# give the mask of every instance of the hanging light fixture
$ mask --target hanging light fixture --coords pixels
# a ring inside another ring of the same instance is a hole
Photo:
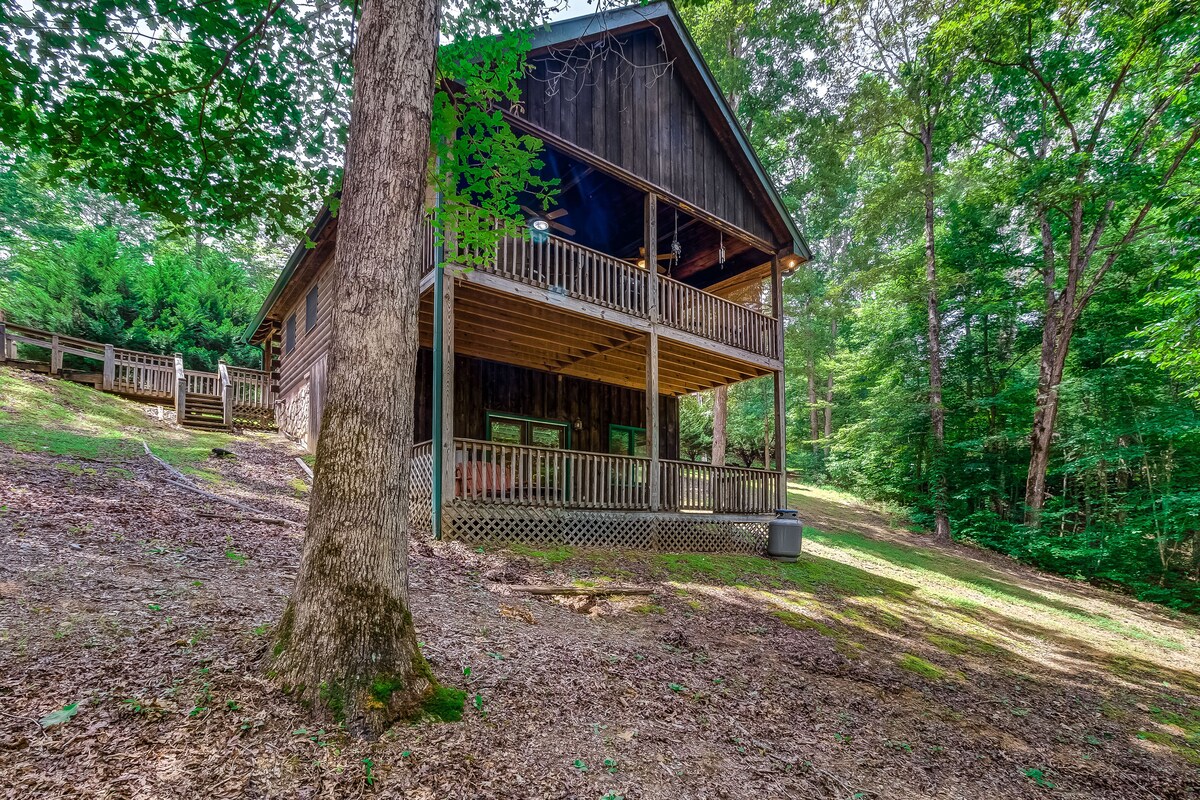
[[[726,260],[726,252],[723,241],[723,231],[719,231],[720,238],[718,256],[719,268],[723,270]]]
[[[547,219],[540,217],[532,217],[528,223],[529,227],[533,230],[544,234],[550,230],[550,223]]]
[[[670,248],[672,255],[672,268],[677,264],[681,256],[682,248],[678,238],[678,209],[674,209],[674,232]]]

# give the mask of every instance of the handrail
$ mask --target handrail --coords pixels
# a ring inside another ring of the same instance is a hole
[[[487,441],[455,438],[455,461],[454,496],[460,500],[510,505],[573,508],[629,510],[648,508],[649,499],[648,481],[650,461],[645,458],[519,445],[508,445]]]
[[[51,349],[51,374],[57,374],[61,369],[64,354],[103,362],[102,388],[122,394],[161,399],[176,398],[181,378],[186,379],[186,391],[213,396],[222,396],[223,380],[219,373],[183,369],[181,356],[158,354],[128,349],[9,322],[2,322],[0,328],[0,360],[15,359],[15,347],[18,343]],[[234,408],[264,412],[273,409],[269,372],[225,366],[232,387]]]
[[[778,358],[776,332],[778,322],[775,318],[729,300],[696,288],[667,276],[659,276],[659,309],[665,325],[771,358]]]
[[[649,289],[649,271],[628,261],[551,234],[505,236],[498,242],[495,257],[477,268],[483,271],[646,319],[650,318]],[[778,335],[780,321],[771,316],[661,274],[658,278],[657,304],[663,325],[751,353],[773,359],[780,358]],[[436,268],[433,257],[436,233],[426,219],[421,223],[422,259],[430,268]],[[447,261],[454,262],[459,251],[453,246],[454,235],[447,233]]]
[[[535,239],[529,236],[505,237],[498,243],[495,260],[481,269],[587,301],[609,308],[641,316],[647,315],[648,273],[626,261],[552,235]]]
[[[453,496],[459,502],[601,510],[650,510],[649,483],[648,479],[651,462],[648,458],[524,445],[511,445],[483,440],[456,438]],[[661,510],[753,514],[774,510],[779,473],[762,469],[733,467],[716,467],[704,463],[662,459],[660,468],[662,477]]]
[[[663,504],[684,511],[707,511],[717,513],[765,513],[775,509],[778,483],[781,477],[778,472],[760,469],[712,465],[706,463],[663,459],[661,463]]]

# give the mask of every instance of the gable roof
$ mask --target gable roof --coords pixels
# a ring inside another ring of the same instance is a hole
[[[804,261],[812,260],[812,253],[731,109],[699,50],[670,0],[658,0],[649,4],[628,6],[551,23],[535,33],[531,41],[531,54],[578,42],[583,42],[652,26],[657,27],[666,41],[686,57],[678,61],[678,66],[696,80],[697,88],[702,89],[705,98],[717,111],[721,125],[730,136],[729,155],[744,166],[749,189],[767,202],[790,237],[793,252]]]
[[[755,152],[673,4],[670,0],[657,0],[644,5],[628,6],[551,23],[533,32],[530,56],[576,42],[586,42],[619,33],[654,27],[659,30],[665,42],[685,58],[676,60],[686,82],[689,78],[695,94],[700,95],[718,114],[712,124],[728,137],[720,136],[732,160],[742,167],[742,177],[751,193],[765,201],[789,240],[792,252],[803,261],[811,261],[812,253]],[[243,334],[243,339],[254,342],[267,333],[266,319],[272,307],[278,302],[297,272],[316,269],[310,243],[317,241],[333,219],[328,208],[323,208],[306,236],[294,249],[267,297]]]

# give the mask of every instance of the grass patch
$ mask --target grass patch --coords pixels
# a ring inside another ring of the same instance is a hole
[[[508,550],[517,555],[542,561],[548,564],[559,564],[573,557],[575,553],[573,548],[563,546],[540,550],[517,543],[506,546]]]
[[[801,614],[785,610],[779,609],[771,613],[788,627],[799,630],[812,630],[823,636],[836,639],[840,637],[840,633],[828,625]]]
[[[940,634],[930,634],[925,638],[931,645],[948,654],[956,656],[972,655],[977,656],[995,656],[1003,654],[1003,650],[995,645],[974,639],[966,640]]]
[[[885,596],[897,598],[910,594],[915,587],[875,575],[837,561],[803,553],[796,563],[777,562],[759,556],[695,554],[654,554],[651,562],[670,580],[686,582],[705,582],[728,586],[766,586],[772,588],[793,588],[812,593],[827,592],[842,596]],[[806,537],[811,529],[805,529]]]
[[[939,680],[945,677],[945,671],[933,664],[917,656],[907,653],[903,653],[898,660],[898,666],[903,669],[930,680]]]
[[[20,452],[37,452],[84,460],[115,461],[133,460],[145,456],[140,442],[143,438],[159,457],[184,472],[214,480],[217,475],[197,467],[208,460],[212,447],[227,447],[234,440],[231,434],[182,432],[155,425],[135,403],[68,381],[51,379],[43,383],[23,379],[9,369],[0,368],[0,397],[4,398],[4,407],[0,411],[0,443]]]

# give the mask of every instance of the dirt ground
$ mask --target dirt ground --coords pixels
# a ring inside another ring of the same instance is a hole
[[[0,798],[550,798],[600,800],[667,798],[1200,798],[1200,632],[1195,619],[1041,573],[968,547],[940,548],[849,497],[796,486],[794,500],[811,526],[802,561],[785,567],[759,558],[566,550],[512,551],[413,541],[410,564],[414,610],[424,651],[440,680],[469,692],[462,722],[397,725],[379,741],[353,741],[334,727],[320,728],[267,678],[262,662],[296,570],[301,533],[294,527],[201,516],[231,510],[167,483],[167,471],[145,456],[139,440],[174,449],[175,464],[207,489],[291,520],[304,520],[307,488],[293,445],[270,433],[223,438],[236,459],[213,459],[152,410],[104,396],[97,404],[44,378],[7,373],[0,397]],[[655,594],[583,605],[514,594],[511,583],[601,584],[610,581],[650,586]],[[38,720],[74,703],[74,716],[46,729]],[[102,434],[111,446],[89,450],[80,436]],[[98,404],[123,406],[113,418]]]

